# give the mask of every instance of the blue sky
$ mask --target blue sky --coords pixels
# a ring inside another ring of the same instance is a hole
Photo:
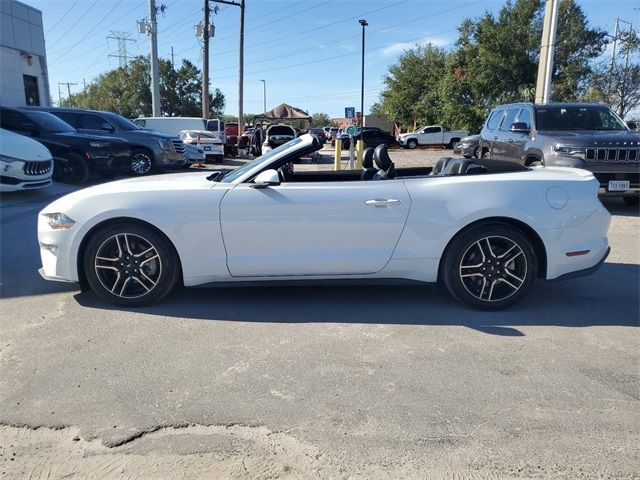
[[[365,18],[368,22],[365,67],[365,113],[382,88],[382,76],[403,51],[417,43],[430,42],[446,48],[451,47],[457,36],[456,27],[464,17],[478,17],[486,10],[496,13],[505,2],[495,0],[246,0],[245,35],[245,114],[262,112],[262,79],[267,81],[267,109],[285,102],[312,112],[325,112],[333,117],[344,116],[344,106],[359,106],[361,31],[358,19]],[[146,55],[149,51],[148,36],[137,33],[136,21],[148,17],[148,0],[22,0],[43,12],[43,18],[52,100],[58,102],[58,82],[73,82],[72,93],[81,90],[84,80],[88,83],[99,74],[118,66],[118,59],[107,55],[117,53],[117,41],[106,39],[111,30],[129,32],[134,41],[128,44],[128,55]],[[212,19],[217,32],[211,44],[210,65],[211,85],[221,89],[227,100],[226,113],[238,114],[238,42],[239,8],[219,4],[220,10]],[[158,5],[164,3],[167,7],[164,14],[158,14],[159,56],[170,59],[173,46],[176,62],[185,57],[201,67],[201,47],[194,34],[194,25],[202,19],[203,0],[156,0]],[[616,16],[640,25],[640,0],[578,0],[590,23],[612,32]]]

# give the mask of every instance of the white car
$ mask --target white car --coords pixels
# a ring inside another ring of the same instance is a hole
[[[591,273],[601,265],[609,251],[607,237],[610,215],[597,198],[598,183],[590,172],[578,169],[541,167],[531,168],[493,159],[482,165],[466,159],[441,158],[435,167],[395,169],[383,145],[378,146],[372,160],[367,156],[364,171],[295,171],[292,162],[321,148],[317,139],[307,133],[230,172],[201,172],[126,179],[87,188],[60,198],[42,210],[37,219],[43,278],[88,284],[100,298],[128,308],[158,301],[181,282],[186,286],[287,281],[360,281],[400,279],[430,283],[441,281],[458,300],[478,308],[502,308],[517,302],[527,293],[536,278],[554,280]]]
[[[211,160],[218,163],[223,161],[224,155],[224,145],[216,134],[202,130],[183,130],[178,133],[178,135],[183,141],[183,143],[193,145],[201,148],[204,152],[206,160]]]
[[[261,151],[263,154],[288,142],[297,136],[297,132],[291,125],[285,124],[275,124],[268,127],[265,132],[265,136]]]
[[[0,192],[4,192],[36,189],[47,187],[52,184],[53,162],[52,155],[44,145],[28,137],[0,128]]]
[[[446,127],[438,125],[433,125],[424,127],[414,132],[399,135],[397,138],[398,143],[403,147],[411,149],[415,149],[420,145],[429,146],[446,146],[453,149],[462,138],[468,136],[468,132],[460,131],[452,131]]]

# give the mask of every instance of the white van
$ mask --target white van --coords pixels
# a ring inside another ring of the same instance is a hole
[[[0,192],[27,190],[47,187],[52,184],[53,161],[51,153],[44,145],[28,137],[0,128],[0,169],[1,173]]]
[[[172,135],[177,136],[180,131],[187,130],[205,130],[214,133],[222,144],[226,144],[225,125],[224,121],[217,119],[208,119],[196,117],[140,117],[133,120],[133,123],[142,128],[153,130]]]

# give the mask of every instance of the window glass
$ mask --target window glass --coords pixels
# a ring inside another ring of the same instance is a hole
[[[621,120],[606,107],[592,106],[544,106],[536,107],[536,127],[538,131],[543,130],[626,130],[626,127]]]
[[[79,128],[78,123],[78,115],[72,113],[66,112],[50,112],[62,120],[75,128]]]
[[[426,128],[424,132],[424,133],[428,134],[441,132],[439,127],[428,127],[430,128]]]
[[[0,112],[0,126],[3,128],[14,131],[22,131],[22,125],[26,123],[33,123],[28,118],[21,114],[17,112],[10,110],[6,110],[2,109]]]
[[[509,131],[509,129],[512,123],[514,123],[515,118],[519,110],[520,109],[509,109],[506,114],[500,128],[501,131]]]
[[[490,116],[487,122],[487,128],[491,130],[495,130],[499,125],[501,120],[502,119],[504,114],[504,110],[494,110],[494,111]]]
[[[76,132],[77,130],[59,118],[49,113],[38,111],[29,111],[27,115],[30,121],[29,123],[35,123],[42,131],[46,132],[55,133]]]
[[[530,112],[528,108],[524,108],[526,109],[522,109],[518,117],[518,122],[526,123],[529,128],[531,128],[531,116]]]
[[[92,114],[82,114],[81,124],[83,129],[98,130],[103,130],[102,125],[106,121],[98,115]]]

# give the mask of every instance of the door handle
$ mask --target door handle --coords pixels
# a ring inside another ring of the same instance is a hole
[[[508,141],[509,143],[513,143],[515,141],[513,139],[509,139]]]
[[[498,136],[494,136],[493,140],[494,138],[494,140],[498,140]]]
[[[397,205],[401,203],[401,201],[397,199],[371,199],[364,202],[365,206],[390,206]]]

